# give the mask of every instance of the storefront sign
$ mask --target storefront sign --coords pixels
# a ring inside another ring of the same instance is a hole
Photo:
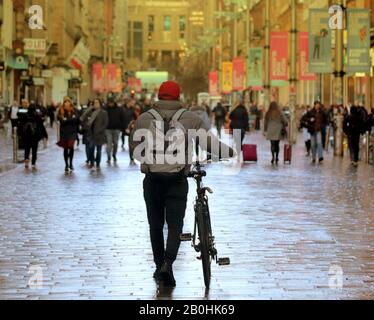
[[[42,58],[46,56],[46,39],[39,39],[28,38],[24,39],[24,51],[25,55],[32,56],[38,58]]]

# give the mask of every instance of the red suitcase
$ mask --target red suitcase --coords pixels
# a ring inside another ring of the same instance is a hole
[[[284,163],[286,163],[288,162],[290,165],[292,161],[292,146],[288,144],[287,143],[284,147]]]
[[[250,145],[246,144],[248,145],[243,145],[243,160],[246,162],[256,162],[258,161],[257,152],[257,146],[255,145]]]

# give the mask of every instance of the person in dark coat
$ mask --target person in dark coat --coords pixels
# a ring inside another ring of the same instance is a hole
[[[135,108],[135,102],[134,100],[130,100],[130,101],[125,102],[124,108],[126,117],[126,121],[125,125],[126,129],[129,127],[130,123],[132,123],[135,119],[136,121]],[[122,147],[124,150],[125,146],[125,142],[126,136],[129,136],[128,131],[129,130],[123,130],[121,138],[122,140]],[[130,150],[130,146],[129,144],[129,148]]]
[[[96,163],[96,167],[99,171],[100,169],[102,150],[102,146],[106,144],[106,131],[109,121],[107,112],[103,109],[101,99],[94,99],[93,106],[88,108],[81,118],[86,135],[87,140],[88,144],[89,158],[89,164],[90,168],[94,167],[95,162]]]
[[[32,151],[32,168],[36,170],[37,153],[40,140],[44,139],[48,139],[48,135],[46,130],[44,126],[42,118],[38,114],[35,105],[29,105],[27,113],[20,123],[21,133],[24,142],[25,150],[25,168],[28,169],[30,160],[30,151]]]
[[[69,97],[65,97],[63,104],[60,108],[58,112],[58,120],[60,123],[60,141],[56,144],[64,149],[65,172],[73,171],[74,169],[73,165],[74,151],[74,146],[76,141],[78,137],[79,119],[78,113],[71,101]]]
[[[218,136],[221,137],[221,131],[223,126],[224,126],[227,113],[227,110],[223,107],[221,103],[218,103],[216,107],[215,107],[213,111],[215,118],[215,124],[218,132]]]
[[[350,110],[350,115],[346,116],[344,120],[343,129],[344,133],[348,136],[351,160],[353,165],[357,166],[359,160],[360,144],[360,137],[363,131],[365,124],[363,120],[358,107],[352,106]]]
[[[249,128],[249,114],[245,106],[240,103],[238,103],[238,104],[232,111],[229,117],[230,121],[230,127],[232,131],[236,129],[241,131],[241,147],[242,147],[244,140],[246,132]]]
[[[119,107],[113,98],[108,100],[106,111],[108,115],[108,126],[106,131],[107,147],[107,156],[108,158],[107,163],[110,164],[113,156],[114,162],[117,162],[118,143],[120,132],[126,129],[126,117],[125,110]]]

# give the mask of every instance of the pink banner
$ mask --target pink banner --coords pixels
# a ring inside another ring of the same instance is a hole
[[[299,76],[300,80],[304,80],[309,81],[317,80],[317,78],[316,74],[312,73],[309,72],[309,33],[307,32],[300,32],[299,37],[299,52],[300,56],[299,61]]]
[[[213,96],[219,95],[218,80],[218,72],[216,71],[214,71],[209,73],[209,94]]]
[[[244,86],[245,68],[245,62],[243,58],[234,58],[233,61],[233,90],[236,91],[240,91],[244,90]]]
[[[102,64],[98,63],[92,65],[92,82],[93,90],[97,92],[103,92],[104,90],[104,69]]]
[[[271,80],[288,80],[288,32],[272,32],[271,35],[270,45],[271,57],[270,62]]]
[[[118,67],[117,66],[116,75],[116,89],[112,92],[117,93],[121,93],[123,89],[122,76],[122,69]]]
[[[107,64],[106,67],[106,88],[108,92],[113,92],[116,90],[117,86],[117,66],[114,64]]]

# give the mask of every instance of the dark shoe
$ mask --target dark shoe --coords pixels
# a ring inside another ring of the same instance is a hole
[[[156,281],[160,281],[161,279],[160,275],[161,273],[161,266],[156,266],[156,269],[153,275],[153,277]]]
[[[316,163],[316,159],[313,159],[312,162],[314,165]]]
[[[163,281],[164,286],[169,287],[174,287],[176,286],[176,282],[173,274],[172,265],[168,263],[165,262],[162,267],[160,273],[160,277],[161,281]]]
[[[69,167],[67,165],[65,168],[65,173],[69,173]]]
[[[74,166],[72,165],[70,165],[70,170],[73,171],[74,171]]]
[[[319,159],[319,163],[321,163],[325,160],[324,159],[323,157]]]

